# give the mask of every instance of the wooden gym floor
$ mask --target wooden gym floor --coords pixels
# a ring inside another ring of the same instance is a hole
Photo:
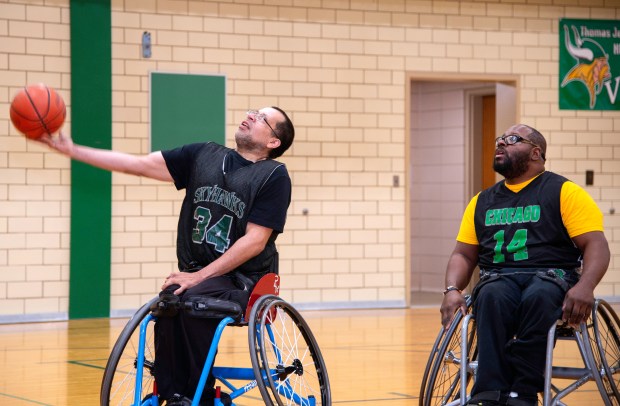
[[[402,309],[302,312],[316,337],[326,361],[335,405],[417,405],[421,379],[428,356],[439,329],[439,305]],[[98,405],[101,376],[109,353],[126,319],[89,319],[58,322],[0,325],[0,405]],[[235,327],[225,330],[216,363],[236,365],[234,359],[249,360],[247,345],[247,329]],[[568,405],[583,406],[603,404],[593,383],[588,383],[566,399]],[[236,400],[240,406],[262,404],[258,390]],[[556,351],[556,360],[569,361],[577,359],[578,351],[572,342],[573,349]]]

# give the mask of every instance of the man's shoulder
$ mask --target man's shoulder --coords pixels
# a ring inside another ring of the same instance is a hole
[[[169,155],[192,155],[204,151],[209,152],[222,151],[226,152],[231,151],[231,149],[222,145],[218,144],[214,142],[203,142],[199,143],[195,143],[185,144],[179,147],[168,150],[161,151],[164,156]]]
[[[267,177],[266,182],[272,182],[277,181],[283,178],[289,179],[290,183],[290,176],[287,169],[285,164],[276,160],[268,159],[268,160],[257,162],[258,165],[253,165],[259,173],[265,173]]]
[[[198,150],[217,151],[221,151],[227,153],[234,150],[230,148],[220,144],[210,141],[211,142],[206,142],[200,143],[190,144],[192,147]]]

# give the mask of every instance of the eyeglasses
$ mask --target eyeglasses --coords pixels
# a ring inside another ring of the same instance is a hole
[[[246,113],[247,116],[251,116],[252,117],[256,120],[260,120],[265,122],[265,124],[269,127],[273,134],[276,138],[279,138],[277,134],[274,130],[272,126],[268,123],[267,119],[267,115],[258,111],[259,110],[248,110]]]
[[[496,148],[498,146],[500,141],[507,145],[513,145],[519,142],[527,143],[536,147],[540,146],[536,144],[527,139],[515,134],[509,134],[511,135],[507,135],[501,136],[495,139],[495,144]]]

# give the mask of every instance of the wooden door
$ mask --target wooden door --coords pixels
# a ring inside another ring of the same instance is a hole
[[[493,164],[495,153],[495,139],[497,138],[496,129],[496,95],[489,95],[482,98],[482,152],[481,156],[482,170],[482,189],[486,189],[496,183],[496,177],[495,172],[493,169]]]

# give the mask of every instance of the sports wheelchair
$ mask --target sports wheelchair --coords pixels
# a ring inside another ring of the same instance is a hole
[[[546,406],[566,405],[561,400],[586,383],[594,381],[605,406],[620,406],[620,320],[611,306],[605,300],[597,299],[587,324],[582,322],[579,328],[573,328],[559,322],[550,327],[547,339],[547,344],[544,391],[539,394],[539,404]],[[477,340],[474,316],[471,313],[472,303],[471,296],[466,296],[468,311],[465,317],[458,311],[448,329],[441,329],[436,339],[426,365],[421,385],[419,400],[419,406],[465,405],[474,383],[478,366]],[[583,362],[583,367],[565,367],[553,365],[553,350],[557,340],[570,340],[576,343]],[[556,380],[571,380],[567,386],[560,388],[555,385]]]
[[[212,366],[212,372],[216,379],[229,389],[233,406],[235,399],[258,387],[263,403],[268,406],[299,405],[307,406],[322,405],[331,405],[331,393],[326,366],[316,341],[305,320],[291,305],[277,296],[279,291],[279,275],[267,274],[261,278],[252,291],[246,311],[242,312],[239,305],[233,302],[219,301],[232,306],[224,306],[209,309],[219,314],[228,312],[218,325],[191,406],[198,406],[225,326],[248,326],[248,336],[251,368]],[[104,372],[100,395],[100,405],[159,406],[163,401],[159,397],[153,373],[155,363],[154,334],[154,322],[156,318],[150,310],[159,301],[159,297],[155,297],[136,312],[123,329],[112,350]],[[198,302],[190,305],[194,308],[185,311],[200,311],[206,304]],[[216,392],[215,406],[223,405],[218,385]],[[244,382],[242,386],[235,386],[230,382],[237,380]],[[236,304],[237,311],[230,310]]]

